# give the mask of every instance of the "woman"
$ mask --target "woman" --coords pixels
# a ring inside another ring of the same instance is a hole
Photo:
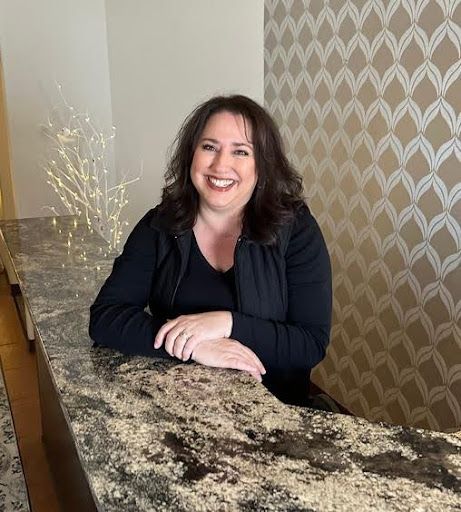
[[[331,271],[328,253],[321,233],[303,200],[301,179],[290,166],[284,154],[278,129],[268,113],[255,102],[244,96],[214,97],[196,108],[184,123],[177,137],[167,171],[161,204],[147,213],[130,234],[122,254],[115,260],[113,270],[91,308],[90,335],[97,344],[115,348],[125,353],[177,358],[182,361],[192,360],[208,366],[230,368],[248,372],[268,387],[276,396],[288,403],[305,404],[308,394],[310,369],[323,359],[329,338],[331,315]]]

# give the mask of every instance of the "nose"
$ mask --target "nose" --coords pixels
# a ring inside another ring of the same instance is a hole
[[[221,151],[216,152],[212,162],[212,168],[216,171],[225,171],[232,167],[232,157],[228,152],[224,150],[219,150]]]

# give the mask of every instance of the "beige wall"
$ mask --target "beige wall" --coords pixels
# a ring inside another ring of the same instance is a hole
[[[106,0],[107,26],[113,121],[117,128],[116,151],[117,172],[119,177],[129,170],[135,175],[143,165],[142,179],[130,188],[131,199],[127,207],[128,220],[132,225],[150,208],[158,202],[161,193],[167,151],[186,115],[200,102],[216,94],[225,93],[244,93],[263,103],[264,99],[264,0],[193,0],[139,0],[135,4],[121,0]]]
[[[461,428],[461,79],[461,2],[401,0],[350,1],[265,0],[265,101],[280,125],[294,164],[303,172],[310,206],[322,226],[332,257],[334,276],[334,324],[328,358],[314,371],[314,380],[354,413],[368,418],[446,430]]]
[[[42,126],[46,123],[52,107],[60,103],[56,82],[61,82],[66,99],[80,111],[89,111],[99,127],[112,127],[112,120],[104,0],[43,0],[36,2],[21,0],[0,0],[0,48],[2,56],[10,149],[11,174],[16,195],[17,213],[19,217],[34,217],[51,214],[45,206],[56,206],[58,211],[65,213],[56,194],[46,182],[47,178],[42,166],[49,157],[49,142],[43,132]]]

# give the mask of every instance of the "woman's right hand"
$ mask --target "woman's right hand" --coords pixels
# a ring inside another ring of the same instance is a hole
[[[222,338],[217,340],[207,340],[203,341],[195,347],[191,357],[193,360],[203,365],[213,367],[235,369],[248,372],[252,376],[261,383],[262,376],[267,372],[259,359],[253,351],[239,342],[235,340],[227,338]]]

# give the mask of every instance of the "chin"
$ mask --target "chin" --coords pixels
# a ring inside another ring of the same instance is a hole
[[[213,202],[205,201],[204,204],[205,204],[210,208],[217,210],[224,210],[233,209],[231,204],[227,203],[217,202]]]

